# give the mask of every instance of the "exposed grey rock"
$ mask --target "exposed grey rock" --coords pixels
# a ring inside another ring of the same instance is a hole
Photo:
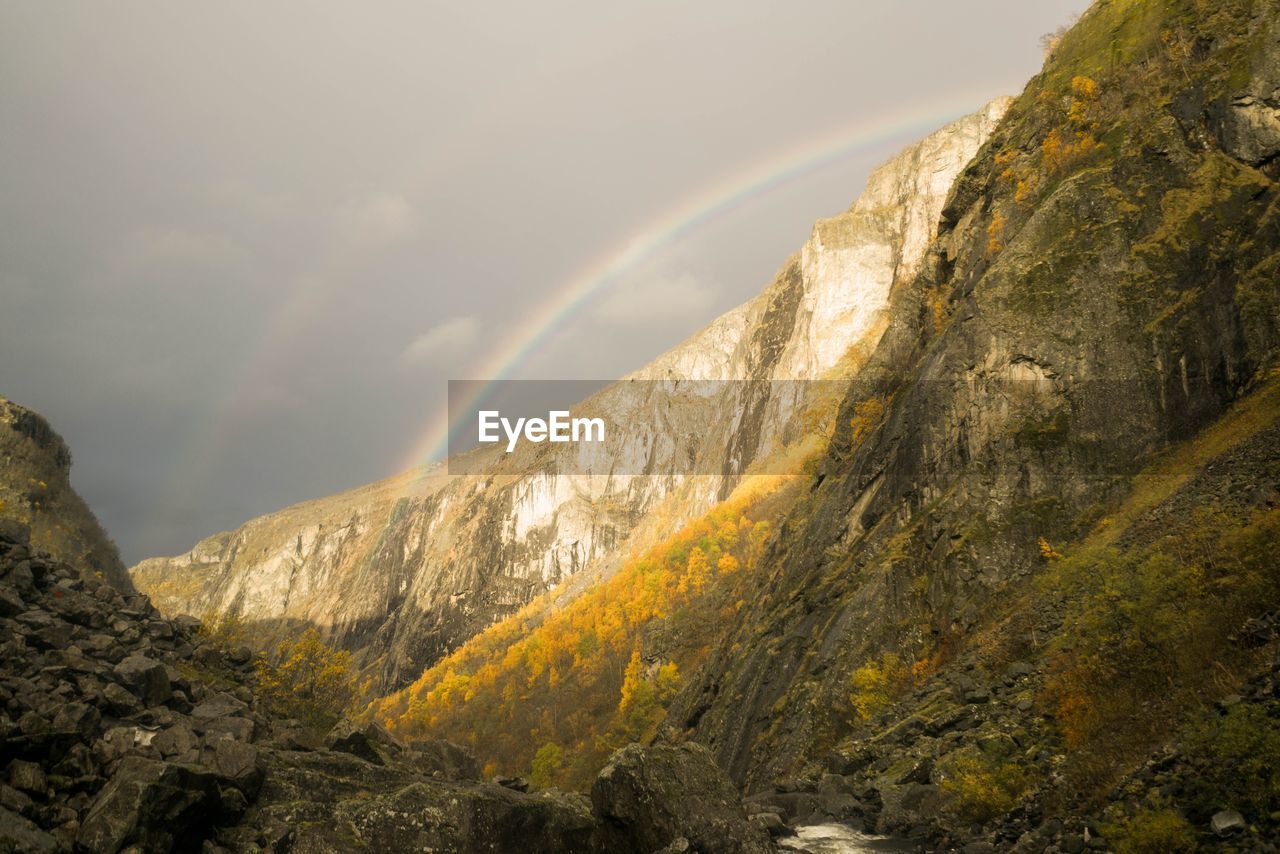
[[[125,759],[93,803],[81,827],[77,842],[79,846],[90,851],[115,853],[132,843],[149,850],[166,850],[199,836],[217,817],[221,801],[216,779],[212,774],[195,768],[131,756]]]
[[[1228,809],[1216,813],[1212,816],[1210,824],[1211,830],[1220,837],[1227,837],[1247,830],[1247,824],[1242,814],[1235,810]]]
[[[375,764],[384,764],[386,754],[391,753],[402,752],[405,747],[376,723],[358,724],[345,719],[336,724],[325,737],[324,744],[329,749],[350,754]]]
[[[43,795],[48,787],[46,776],[40,765],[32,762],[20,760],[15,760],[9,764],[8,781],[11,786],[21,791]]]
[[[0,806],[0,852],[7,854],[44,854],[59,851],[61,847],[53,837],[28,820]]]
[[[405,758],[407,762],[420,769],[426,774],[452,780],[480,782],[481,778],[481,765],[466,747],[445,740],[414,741]]]
[[[766,852],[774,850],[768,832],[749,822],[737,792],[704,746],[688,743],[680,745],[628,746],[616,752],[593,784],[591,798],[594,810],[603,822],[603,837],[625,850],[655,851],[682,837],[688,841],[692,849],[704,852]]]
[[[160,662],[147,656],[134,654],[127,657],[114,667],[114,671],[121,683],[136,695],[146,706],[155,706],[164,703],[171,696],[171,687],[165,666]]]

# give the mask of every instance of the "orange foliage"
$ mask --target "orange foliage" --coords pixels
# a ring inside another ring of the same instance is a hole
[[[850,420],[851,436],[851,442],[855,447],[879,424],[890,401],[889,397],[876,397],[868,398],[860,402],[855,406],[854,417]]]
[[[723,622],[744,601],[750,572],[760,564],[772,526],[760,514],[780,512],[791,493],[775,498],[784,478],[746,488],[571,601],[556,603],[554,592],[540,597],[515,615],[497,623],[430,668],[409,687],[375,703],[370,712],[402,737],[441,737],[471,745],[486,766],[507,773],[528,773],[537,748],[553,743],[562,750],[556,761],[539,764],[541,775],[557,786],[585,786],[615,748],[655,731],[679,685],[682,673],[693,669],[706,656]],[[660,622],[665,643],[661,652],[646,650],[645,642]]]
[[[988,256],[994,256],[1004,249],[1004,232],[1007,222],[1006,218],[1003,212],[997,210],[993,215],[987,229],[987,242],[986,249]]]

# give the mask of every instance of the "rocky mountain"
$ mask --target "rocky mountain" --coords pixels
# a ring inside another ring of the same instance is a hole
[[[300,626],[318,626],[339,645],[359,651],[380,687],[390,689],[415,678],[442,654],[558,583],[587,570],[603,575],[622,553],[635,551],[674,522],[695,517],[727,494],[741,472],[795,436],[806,402],[798,387],[769,381],[826,377],[872,349],[883,330],[889,290],[914,274],[924,258],[951,182],[993,130],[1009,101],[999,100],[910,147],[870,175],[865,192],[848,212],[817,224],[809,241],[759,297],[726,314],[628,380],[741,380],[702,395],[675,396],[649,382],[624,382],[596,394],[592,410],[606,412],[645,464],[620,475],[604,468],[558,475],[554,455],[543,446],[535,460],[480,454],[479,476],[450,476],[443,467],[414,470],[386,481],[282,510],[205,540],[184,556],[145,560],[132,569],[132,579],[168,614],[231,614],[286,633]],[[697,459],[696,478],[671,466],[676,459]],[[663,428],[645,414],[663,408]]]
[[[810,805],[831,787],[857,796],[883,829],[926,834],[940,848],[974,839],[987,850],[1081,850],[1088,841],[1123,850],[1185,850],[1254,827],[1240,850],[1264,850],[1275,802],[1237,771],[1226,731],[1255,746],[1274,736],[1274,554],[1279,498],[1276,367],[1280,339],[1280,13],[1273,3],[1125,2],[1097,2],[1059,46],[953,186],[922,272],[890,295],[888,328],[844,399],[837,434],[807,496],[772,545],[769,576],[671,707],[668,722],[710,747],[733,778],[770,799],[774,782],[804,778]],[[1046,818],[1101,810],[1114,798],[1108,845],[1097,839],[1106,822],[1042,825]],[[879,414],[871,430],[850,427],[868,401]]]
[[[42,416],[0,396],[0,518],[8,518],[30,527],[34,543],[40,548],[92,574],[98,574],[119,590],[132,593],[132,585],[115,546],[85,503],[70,485],[71,454],[67,445]]]
[[[935,134],[878,171],[849,213],[823,223],[765,292],[635,375],[638,380],[741,379],[713,396],[667,396],[660,383],[618,384],[593,400],[619,425],[658,405],[672,412],[668,436],[639,428],[629,441],[666,465],[677,455],[707,463],[709,475],[562,473],[556,452],[479,456],[480,477],[422,470],[255,520],[180,557],[143,562],[131,575],[168,610],[241,616],[258,636],[316,625],[359,657],[387,694],[322,735],[272,712],[272,685],[308,648],[336,672],[344,658],[310,640],[277,663],[149,610],[148,603],[36,553],[19,527],[0,525],[1,757],[0,837],[9,847],[162,848],[208,839],[228,848],[765,851],[791,826],[828,823],[903,836],[916,850],[1054,852],[1275,851],[1280,832],[1280,128],[1280,9],[1265,0],[1098,0],[1054,48],[1023,94]],[[772,379],[830,377],[838,394],[833,432],[783,486],[750,469],[805,435],[810,402]],[[731,415],[688,440],[683,438],[710,410]],[[527,764],[538,794],[509,775]],[[565,779],[591,796],[553,789]]]
[[[707,746],[754,806],[797,824],[834,821],[907,836],[927,850],[1111,851],[1276,850],[1275,768],[1280,761],[1280,329],[1280,16],[1272,3],[1097,2],[1060,44],[950,190],[924,262],[890,289],[875,344],[844,383],[835,435],[809,480],[784,502],[761,554],[745,555],[741,538],[764,518],[747,502],[724,502],[596,589],[509,618],[446,657],[412,686],[375,704],[378,719],[411,732],[469,737],[482,757],[573,783],[611,737],[687,738]],[[734,558],[724,574],[705,578],[715,554]]]
[[[26,527],[0,518],[0,766],[0,851],[30,853],[64,851],[295,851],[324,852],[429,850],[465,854],[476,851],[593,852],[658,849],[677,839],[704,852],[767,852],[775,849],[765,825],[748,819],[736,790],[704,749],[695,745],[640,747],[619,751],[588,797],[579,794],[527,793],[523,782],[480,783],[476,764],[461,747],[441,742],[402,743],[378,727],[341,721],[324,736],[274,714],[258,693],[255,663],[248,648],[224,646],[191,619],[164,620],[143,595],[126,595],[95,576],[31,547]]]

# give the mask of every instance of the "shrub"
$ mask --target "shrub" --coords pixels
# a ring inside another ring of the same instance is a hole
[[[852,445],[856,447],[873,430],[878,426],[882,419],[890,401],[890,397],[870,397],[856,404],[853,416],[850,420],[850,440]]]
[[[249,632],[242,617],[237,613],[218,614],[211,611],[203,617],[198,633],[210,644],[220,649],[225,650],[248,645]]]
[[[1175,854],[1197,850],[1195,833],[1188,820],[1175,810],[1165,807],[1143,808],[1131,816],[1124,817],[1103,827],[1104,836],[1118,854]]]
[[[1206,815],[1229,806],[1257,816],[1270,813],[1280,802],[1280,723],[1262,706],[1241,704],[1231,707],[1225,715],[1216,715],[1191,727],[1186,746],[1187,758],[1197,767],[1197,773],[1188,783],[1190,803]]]
[[[1007,219],[1001,211],[996,211],[993,215],[987,229],[987,241],[986,250],[989,257],[996,255],[1004,249],[1004,232],[1007,225]]]
[[[1167,734],[1169,718],[1182,719],[1200,695],[1218,693],[1237,676],[1231,667],[1248,664],[1231,645],[1231,633],[1248,617],[1267,612],[1280,604],[1274,555],[1280,546],[1280,510],[1270,509],[1244,520],[1209,510],[1197,512],[1156,543],[1145,546],[1084,548],[1050,564],[1047,583],[1066,595],[1062,637],[1051,657],[1047,694],[1074,754],[1081,785],[1099,783],[1122,762],[1138,757]],[[1228,721],[1232,728],[1220,734],[1227,746],[1246,738],[1247,721]]]
[[[317,729],[328,727],[340,717],[352,701],[355,691],[350,652],[333,649],[324,643],[315,629],[309,629],[294,641],[285,640],[277,646],[272,660],[260,659],[258,663],[259,692],[277,714],[298,719],[306,725]]]
[[[1020,766],[1009,762],[993,762],[968,753],[960,753],[950,756],[942,763],[940,789],[949,799],[949,809],[960,819],[969,823],[985,823],[1010,811],[1029,786],[1028,776]]]
[[[879,661],[870,660],[853,672],[852,680],[853,690],[850,695],[850,700],[857,722],[866,721],[889,707],[908,691],[913,685],[912,669],[903,663],[896,653],[886,652]]]
[[[554,783],[563,763],[563,752],[560,746],[553,742],[547,742],[539,748],[533,758],[531,772],[531,782],[534,787],[541,789],[550,788]]]

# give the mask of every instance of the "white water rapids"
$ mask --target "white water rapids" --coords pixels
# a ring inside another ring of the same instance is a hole
[[[780,848],[785,851],[812,852],[816,854],[873,854],[877,852],[909,852],[914,850],[914,846],[904,840],[870,835],[841,824],[820,824],[796,827],[796,836],[787,836],[778,840]]]

